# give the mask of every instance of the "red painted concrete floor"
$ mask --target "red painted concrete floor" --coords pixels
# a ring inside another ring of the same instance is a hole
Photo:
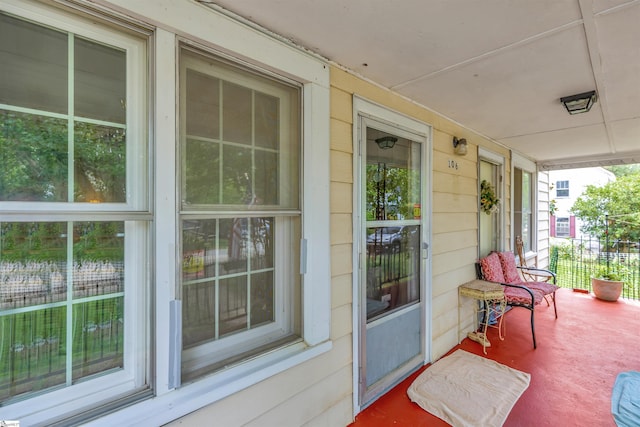
[[[640,369],[640,303],[624,300],[613,302],[600,301],[588,294],[577,293],[567,289],[557,291],[558,319],[554,318],[553,309],[544,303],[536,308],[535,316],[537,349],[532,348],[529,310],[516,307],[505,315],[506,339],[499,341],[496,329],[489,329],[488,336],[492,346],[488,348],[486,357],[532,375],[530,385],[514,406],[504,426],[595,426],[600,427],[615,426],[611,411],[611,392],[617,373]],[[412,375],[360,413],[349,427],[404,426],[418,427],[449,426],[445,422],[423,410],[409,400],[405,392],[413,380],[420,374],[421,370]],[[460,348],[482,356],[482,346],[468,339],[450,351]]]

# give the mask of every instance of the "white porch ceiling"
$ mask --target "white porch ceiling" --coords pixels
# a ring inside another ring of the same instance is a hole
[[[417,102],[537,161],[544,168],[552,169],[622,163],[640,163],[640,0],[274,0],[216,0],[201,2],[219,6]],[[570,116],[560,102],[559,98],[596,89],[599,99],[589,113]]]

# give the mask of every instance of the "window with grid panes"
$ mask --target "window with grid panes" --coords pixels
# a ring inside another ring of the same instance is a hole
[[[0,406],[3,412],[27,416],[33,411],[77,409],[96,406],[148,386],[145,346],[131,344],[145,341],[145,301],[147,297],[147,245],[150,216],[148,212],[148,180],[145,102],[146,39],[59,10],[32,6],[13,14],[0,12],[0,222]]]
[[[525,252],[534,251],[534,217],[532,208],[534,204],[533,183],[533,173],[523,169],[515,167],[514,172],[514,234],[522,237]]]
[[[231,63],[220,58],[183,47],[180,54],[180,190],[181,198],[180,217],[182,254],[180,290],[182,305],[183,378],[189,378],[301,338],[301,284],[299,270],[301,227],[300,191],[301,187],[300,110],[301,89],[298,85]]]
[[[556,181],[556,197],[560,198],[564,198],[569,197],[569,181],[567,180]]]
[[[556,230],[556,236],[559,237],[569,237],[570,235],[570,218],[568,217],[557,217],[556,220],[555,224]]]

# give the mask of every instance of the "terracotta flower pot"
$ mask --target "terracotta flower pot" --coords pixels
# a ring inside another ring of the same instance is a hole
[[[615,281],[597,278],[591,278],[591,282],[593,291],[596,298],[607,301],[616,301],[619,297],[622,291],[623,285],[623,281]]]

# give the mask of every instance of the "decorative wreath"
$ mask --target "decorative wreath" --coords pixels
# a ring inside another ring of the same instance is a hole
[[[497,211],[498,210],[499,200],[496,195],[494,187],[486,180],[482,180],[481,183],[480,202],[481,210],[488,215]]]

